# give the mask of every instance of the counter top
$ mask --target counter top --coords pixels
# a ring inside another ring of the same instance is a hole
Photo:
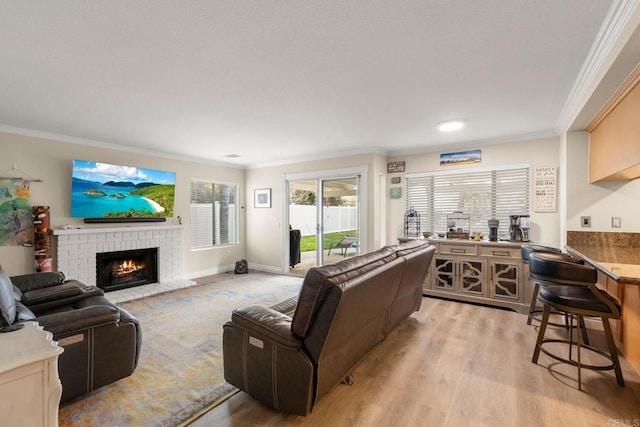
[[[23,328],[15,331],[0,334],[0,373],[8,372],[21,366],[25,366],[38,361],[53,357],[62,353],[64,349],[56,344],[58,343],[52,340],[52,334],[45,330],[36,322],[31,322],[25,322]]]
[[[463,244],[476,245],[480,244],[483,246],[490,246],[503,247],[518,248],[518,249],[522,246],[522,242],[513,242],[505,240],[501,241],[497,241],[493,242],[485,239],[480,240],[468,239],[451,239],[443,238],[433,239],[429,238],[428,240],[432,243],[440,243],[459,244]]]
[[[412,240],[426,240],[432,243],[440,243],[463,244],[475,245],[479,244],[491,246],[505,246],[521,248],[522,242],[513,242],[506,240],[501,240],[494,242],[490,241],[486,239],[479,240],[469,239],[437,238],[409,237],[401,237],[397,239],[401,242]]]
[[[567,251],[572,255],[581,258],[617,282],[623,284],[640,285],[640,251],[626,247],[606,246],[596,246],[575,244],[570,246],[566,246]]]

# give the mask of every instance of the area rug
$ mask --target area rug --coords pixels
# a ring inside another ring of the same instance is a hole
[[[271,305],[298,294],[302,278],[254,273],[245,275],[233,275],[218,281],[118,304],[139,319],[142,330],[142,350],[138,366],[133,375],[94,391],[61,407],[59,413],[59,426],[179,426],[187,423],[238,391],[223,380],[222,342],[223,323],[230,321],[232,309],[253,305]]]

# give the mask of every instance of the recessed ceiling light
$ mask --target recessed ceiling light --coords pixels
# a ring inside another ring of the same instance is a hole
[[[242,157],[242,155],[234,154],[226,154],[228,155],[224,155],[224,157],[229,158],[237,158]]]
[[[464,125],[465,124],[461,121],[457,120],[453,120],[444,122],[438,124],[438,129],[443,132],[448,132],[455,131],[461,129]]]

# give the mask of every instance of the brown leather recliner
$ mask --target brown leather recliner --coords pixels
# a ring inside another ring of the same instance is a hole
[[[142,338],[138,321],[129,313],[106,299],[101,289],[73,280],[65,280],[64,274],[57,272],[39,273],[10,277],[0,269],[0,324],[9,325],[25,321],[36,321],[46,330],[53,334],[53,338],[64,350],[58,361],[59,376],[63,387],[62,403],[132,374],[138,363]]]
[[[336,264],[310,269],[306,275],[298,296],[269,307],[253,306],[233,311],[232,320],[224,325],[223,348],[225,380],[251,396],[280,411],[301,415],[306,415],[320,399],[352,371],[356,364],[385,339],[388,333],[407,317],[420,308],[422,297],[422,289],[435,249],[426,242],[416,241],[383,249],[342,261]]]

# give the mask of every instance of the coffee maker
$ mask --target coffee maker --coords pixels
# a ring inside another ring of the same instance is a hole
[[[530,223],[530,215],[520,215],[519,222],[519,227],[521,231],[522,235],[522,242],[528,242],[530,241],[529,237]]]
[[[498,234],[499,220],[495,219],[489,219],[488,221],[489,233],[489,241],[494,242],[498,241]]]
[[[515,215],[510,215],[510,229],[509,227],[510,240],[513,242],[528,242],[529,240],[530,219],[530,215],[517,215],[513,214]]]

